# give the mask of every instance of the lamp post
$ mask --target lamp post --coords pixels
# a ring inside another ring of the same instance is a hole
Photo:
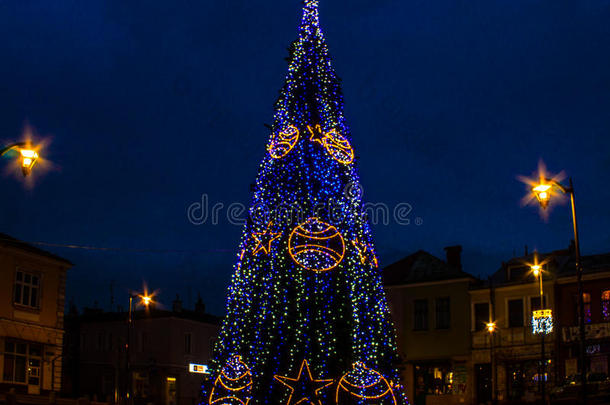
[[[546,314],[544,303],[543,284],[543,274],[542,266],[539,264],[535,255],[535,264],[531,265],[531,269],[532,273],[539,281],[540,305],[540,311],[534,311],[532,322],[534,334],[538,333],[541,338],[541,359],[538,372],[539,380],[539,389],[541,393],[541,401],[543,405],[545,404],[546,378],[545,338],[546,334],[550,332],[550,331],[544,318]],[[552,317],[551,319],[551,329],[552,327]]]
[[[36,150],[32,149],[26,142],[17,142],[0,149],[0,156],[1,156],[10,151],[15,150],[19,151],[21,163],[21,167],[24,178],[29,175],[39,156]]]
[[[145,292],[144,294],[139,294],[130,290],[129,293],[129,306],[127,332],[126,355],[127,383],[127,391],[126,395],[128,404],[132,402],[132,390],[131,367],[130,351],[131,341],[131,336],[134,325],[133,315],[134,309],[133,298],[138,298],[141,300],[138,302],[148,308],[151,303],[153,303],[153,297]]]
[[[497,379],[495,363],[494,349],[495,339],[494,334],[496,330],[496,323],[490,320],[486,325],[487,330],[489,334],[490,344],[490,355],[491,377],[492,404],[497,404],[497,392],[496,388],[497,384],[496,378]]]
[[[532,191],[539,203],[542,209],[546,209],[554,191],[556,189],[563,193],[570,195],[574,237],[575,259],[576,274],[577,278],[579,323],[580,347],[580,367],[581,389],[581,399],[583,404],[586,404],[587,400],[586,373],[586,361],[585,344],[586,336],[585,332],[584,311],[582,276],[583,271],[580,254],[580,248],[577,219],[575,207],[575,194],[572,179],[569,179],[569,186],[565,186],[553,179],[549,179],[541,176],[540,182],[532,187]]]

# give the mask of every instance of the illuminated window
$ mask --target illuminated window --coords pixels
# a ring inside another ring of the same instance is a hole
[[[588,293],[583,293],[584,319],[585,323],[591,323],[591,295]],[[579,310],[578,296],[576,295],[574,296],[575,312],[575,324],[578,324]]]
[[[5,351],[4,356],[3,373],[2,377],[4,382],[17,383],[33,385],[40,385],[40,374],[42,350],[42,346],[37,344],[31,344],[24,342],[6,340],[4,347]]]
[[[16,272],[14,288],[14,303],[20,305],[32,308],[39,309],[40,276],[18,270]]]
[[[610,290],[607,290],[602,292],[601,299],[601,308],[602,316],[603,320],[608,321],[610,321]]]
[[[425,299],[419,299],[414,301],[414,319],[413,330],[428,330],[428,301]]]

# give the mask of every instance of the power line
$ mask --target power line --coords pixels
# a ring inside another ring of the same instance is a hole
[[[222,253],[233,252],[236,250],[230,249],[207,249],[199,250],[177,249],[165,249],[143,248],[131,248],[109,247],[103,247],[86,245],[53,243],[38,241],[18,241],[10,239],[6,239],[0,238],[0,240],[14,243],[18,242],[34,245],[49,247],[55,247],[72,249],[76,249],[96,251],[119,251],[139,253]]]

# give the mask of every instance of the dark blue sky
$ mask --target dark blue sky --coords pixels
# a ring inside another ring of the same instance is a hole
[[[287,45],[295,38],[301,12],[299,1],[107,1],[0,1],[0,139],[15,141],[27,121],[42,135],[53,138],[45,153],[60,169],[47,172],[30,191],[12,177],[2,177],[3,197],[0,202],[0,230],[25,240],[149,250],[182,250],[187,252],[88,251],[60,248],[48,248],[76,263],[68,279],[68,295],[81,305],[108,306],[110,280],[116,280],[115,299],[126,302],[126,289],[139,287],[143,279],[161,291],[161,300],[169,306],[176,292],[194,301],[199,290],[212,312],[221,313],[241,228],[227,223],[190,225],[185,209],[205,192],[211,203],[250,202],[249,188],[264,153],[275,100],[286,70]],[[423,224],[373,226],[382,266],[421,248],[443,257],[443,246],[463,244],[465,271],[487,275],[526,244],[544,251],[563,247],[572,239],[569,206],[557,207],[545,224],[534,207],[520,208],[524,187],[515,176],[533,173],[540,157],[552,171],[564,170],[575,179],[583,253],[608,252],[610,247],[610,187],[610,1],[447,1],[354,0],[349,2],[321,0],[321,19],[337,72],[342,79],[347,111],[366,201],[413,205],[412,218],[421,217]]]

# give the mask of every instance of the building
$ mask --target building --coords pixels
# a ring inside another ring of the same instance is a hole
[[[461,246],[446,247],[447,261],[442,260],[426,252],[421,250],[385,268],[383,274],[388,300],[396,328],[398,349],[403,362],[403,383],[406,387],[408,397],[414,405],[456,404],[469,403],[471,384],[468,375],[470,356],[470,313],[469,289],[476,279],[461,269]]]
[[[555,362],[554,333],[543,335],[533,333],[532,324],[532,312],[540,308],[540,288],[539,281],[532,273],[530,265],[535,263],[537,259],[542,263],[543,285],[544,296],[543,301],[544,309],[554,309],[554,280],[565,260],[566,251],[559,251],[543,255],[526,254],[502,264],[501,268],[491,276],[488,283],[471,289],[471,320],[473,377],[475,384],[474,403],[478,404],[490,401],[494,394],[499,401],[531,401],[540,395],[541,386],[540,382],[543,336],[547,365],[544,376],[548,382],[546,388],[550,390],[554,378]],[[491,334],[487,329],[487,323],[495,323],[495,331]]]
[[[17,393],[42,394],[61,390],[61,376],[64,330],[64,311],[66,272],[73,265],[67,260],[4,234],[0,234],[0,377],[0,392],[14,388]]]
[[[206,313],[200,298],[193,310],[183,309],[181,301],[177,298],[171,311],[158,309],[153,306],[148,310],[136,310],[131,328],[127,326],[128,312],[106,312],[89,308],[82,315],[73,314],[67,319],[66,356],[65,372],[66,394],[77,397],[86,395],[110,402],[117,402],[127,394],[129,385],[136,404],[190,405],[198,403],[202,383],[207,375],[207,366],[212,356],[212,346],[218,332],[219,319]],[[130,330],[129,368],[128,372],[126,344]]]
[[[597,381],[607,379],[609,372],[608,365],[610,353],[610,254],[601,254],[582,257],[583,276],[582,280],[583,288],[586,340],[585,346],[587,373],[593,384]],[[580,339],[578,323],[578,290],[575,269],[575,261],[571,258],[563,267],[558,275],[555,289],[557,318],[556,322],[558,335],[557,336],[558,351],[557,370],[558,380],[573,379],[579,369]]]

